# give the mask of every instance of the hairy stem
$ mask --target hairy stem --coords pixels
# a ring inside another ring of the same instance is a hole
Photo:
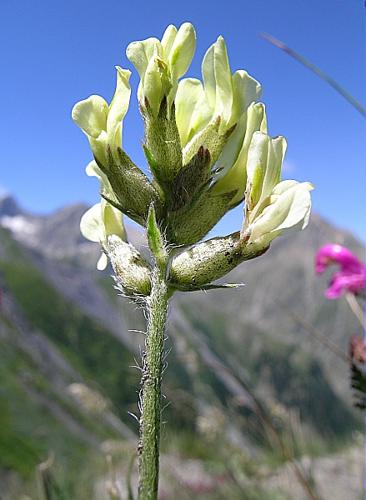
[[[152,278],[152,287],[147,306],[148,320],[148,326],[145,347],[142,382],[142,393],[140,427],[139,456],[139,491],[138,496],[139,500],[156,500],[158,491],[159,467],[159,449],[161,418],[161,388],[164,352],[164,342],[168,300],[168,289],[165,277],[165,272],[157,267],[154,268]]]

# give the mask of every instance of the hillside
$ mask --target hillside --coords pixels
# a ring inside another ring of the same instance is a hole
[[[363,248],[353,237],[315,216],[306,232],[275,242],[266,256],[241,265],[226,280],[246,284],[238,290],[177,294],[169,318],[168,364],[165,374],[165,392],[168,403],[162,442],[166,453],[211,463],[221,474],[228,450],[240,454],[239,462],[244,464],[249,457],[275,465],[284,460],[269,445],[253,405],[253,393],[263,401],[271,415],[276,415],[278,431],[287,438],[295,430],[300,442],[295,453],[323,454],[352,443],[355,431],[361,428],[360,416],[351,407],[348,365],[308,331],[307,322],[345,353],[350,335],[360,333],[359,325],[343,301],[327,301],[322,294],[327,280],[314,277],[313,258],[318,247],[329,241],[343,243],[361,254]],[[77,226],[85,207],[81,205],[70,206],[48,216],[34,216],[23,211],[10,196],[0,201],[0,285],[1,289],[0,328],[2,388],[0,394],[2,411],[0,431],[0,478],[6,492],[11,490],[14,499],[26,484],[33,485],[35,467],[52,452],[55,456],[57,480],[71,489],[67,498],[78,498],[78,485],[86,469],[104,471],[104,443],[123,440],[131,454],[137,423],[127,412],[136,413],[139,371],[130,367],[138,363],[143,336],[138,331],[144,330],[143,314],[114,293],[112,281],[108,274],[100,274],[94,268],[98,253],[96,246],[82,239]],[[86,385],[97,404],[91,406],[69,389],[76,383]],[[130,238],[138,247],[144,243],[141,234],[130,227]],[[225,442],[229,449],[221,449]]]

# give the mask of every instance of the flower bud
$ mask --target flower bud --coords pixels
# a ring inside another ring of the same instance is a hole
[[[240,233],[236,232],[228,236],[215,238],[209,240],[201,243],[179,254],[172,259],[170,271],[170,285],[182,291],[198,289],[222,277],[232,270],[239,264],[245,260],[249,260],[263,254],[268,249],[268,245],[256,242],[245,243],[240,238]]]
[[[150,267],[133,245],[127,243],[115,234],[108,236],[105,248],[115,274],[115,281],[123,293],[129,296],[146,296],[150,294],[151,286],[151,276]]]
[[[192,138],[198,132],[212,119],[212,113],[210,109],[206,104],[206,99],[204,89],[201,81],[193,78],[186,78],[179,82],[175,100],[176,116],[176,120],[179,132],[182,147],[184,148]]]

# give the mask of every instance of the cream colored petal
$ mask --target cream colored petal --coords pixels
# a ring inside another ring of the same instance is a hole
[[[230,121],[228,125],[230,126],[234,125],[242,114],[246,111],[250,104],[257,101],[260,97],[261,91],[261,87],[258,81],[253,78],[244,70],[238,70],[232,75],[233,100]]]
[[[236,204],[243,199],[247,180],[247,166],[248,152],[254,131],[266,131],[266,121],[265,108],[262,103],[256,103],[249,106],[248,110],[241,117],[233,133],[225,146],[216,166],[223,171],[219,174],[219,179],[214,189],[217,192],[229,192],[236,189],[237,193],[232,200],[232,205]]]
[[[97,138],[89,137],[89,142],[94,155],[98,160],[100,162],[105,165],[106,165],[108,160],[107,159],[106,149],[108,144],[108,137],[107,132],[103,130],[99,136]]]
[[[129,70],[125,70],[118,66],[116,66],[117,74],[117,80],[115,93],[109,107],[109,111],[107,121],[108,144],[121,147],[121,137],[122,129],[121,122],[126,114],[128,109],[130,99],[131,91],[129,80],[131,73]]]
[[[107,179],[106,175],[102,172],[95,161],[96,160],[91,160],[86,167],[85,171],[88,176],[93,176],[97,177],[100,182],[104,182],[104,180],[108,180]]]
[[[267,234],[272,233],[278,234],[278,233],[292,228],[303,229],[306,225],[308,221],[311,208],[311,199],[309,191],[313,188],[311,184],[306,182],[289,185],[285,190],[283,186],[279,186],[277,191],[282,193],[276,197],[275,201],[265,208],[260,216],[254,221],[250,227],[251,233],[250,240],[253,241]]]
[[[198,79],[188,78],[180,81],[178,87],[175,101],[176,121],[180,136],[182,147],[184,147],[191,138],[191,134],[197,121],[196,110],[198,104],[204,97],[204,92],[202,84]]]
[[[126,241],[126,234],[125,229],[123,223],[123,218],[122,213],[105,200],[102,200],[102,212],[104,228],[105,236],[106,238],[111,235],[119,236],[122,240]]]
[[[231,114],[233,102],[233,94],[232,77],[227,53],[226,44],[222,36],[219,36],[215,45],[214,58],[214,66],[216,86],[215,116],[222,116],[222,125],[227,127]]]
[[[108,259],[107,255],[103,252],[102,253],[99,259],[98,258],[97,266],[97,270],[102,271],[106,269],[108,265]]]
[[[233,173],[232,169],[237,159],[242,148],[247,126],[247,113],[243,113],[228,141],[225,145],[221,154],[215,166],[220,171],[217,177],[218,177],[220,185],[226,190],[224,186]]]
[[[118,203],[118,199],[115,195],[110,183],[106,175],[100,169],[95,161],[91,161],[86,168],[86,174],[89,176],[94,176],[100,181],[101,187],[101,194],[108,197],[108,199],[112,200],[113,202]]]
[[[126,50],[127,57],[132,63],[134,65],[140,76],[140,79],[143,80],[149,61],[154,52],[156,44],[160,44],[158,39],[154,38],[150,38],[142,41],[136,41],[129,44]]]
[[[184,75],[190,66],[196,47],[196,34],[193,25],[190,23],[183,23],[179,29],[174,40],[174,42],[170,51],[168,60],[173,78],[177,79]]]
[[[158,64],[156,59],[152,58],[149,62],[145,75],[144,79],[143,90],[144,95],[148,100],[149,104],[155,115],[157,115],[159,110],[160,105],[163,97],[163,89],[161,76]]]
[[[91,207],[82,217],[80,223],[80,229],[83,236],[87,239],[94,242],[101,243],[104,238],[104,230],[102,218],[102,211],[101,202]]]
[[[163,35],[161,42],[164,54],[164,59],[168,60],[169,55],[171,50],[178,31],[176,27],[173,25],[169,25],[166,29]]]
[[[280,136],[273,139],[270,138],[268,150],[267,166],[264,177],[263,181],[261,198],[263,199],[270,195],[275,186],[280,182],[282,165],[284,157],[287,147],[287,143],[284,137]]]
[[[107,118],[108,114],[108,105],[104,99],[97,95],[93,95],[88,98],[79,102],[73,107],[72,114],[72,118],[77,125],[89,136],[96,138],[100,135],[101,131],[106,129]]]
[[[203,59],[202,66],[202,73],[204,84],[205,91],[207,100],[209,105],[212,109],[215,109],[216,97],[216,85],[215,70],[214,61],[215,45],[213,43],[207,51]]]
[[[151,37],[144,41],[145,51],[148,61],[154,56],[163,59],[164,57],[163,46],[162,48],[161,42],[157,38]]]
[[[247,165],[247,190],[246,201],[251,210],[257,205],[261,197],[263,180],[266,172],[270,137],[266,134],[259,132],[255,132],[252,137],[252,139],[249,147]]]

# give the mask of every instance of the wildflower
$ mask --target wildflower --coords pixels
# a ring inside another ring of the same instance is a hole
[[[129,81],[131,72],[116,66],[117,74],[117,82],[114,96],[109,105],[103,98],[97,95],[93,95],[88,98],[77,103],[73,108],[72,113],[72,117],[76,124],[81,128],[88,138],[91,148],[96,159],[105,165],[108,163],[107,152],[107,147],[110,147],[112,155],[117,159],[117,148],[121,147],[122,135],[122,121],[128,109],[131,91]]]
[[[164,98],[171,104],[174,100],[179,78],[185,74],[192,60],[195,51],[196,41],[196,33],[191,23],[183,23],[178,31],[174,25],[168,26],[160,42],[157,38],[149,38],[145,40],[133,42],[127,47],[126,54],[128,58],[134,65],[140,76],[140,82],[138,90],[138,97],[141,110],[145,113],[157,116]]]
[[[271,138],[267,133],[267,122],[264,105],[259,102],[261,88],[258,82],[242,69],[232,73],[224,39],[220,36],[206,53],[202,63],[202,81],[191,78],[179,80],[188,70],[195,50],[196,36],[192,24],[186,22],[178,29],[172,25],[167,28],[161,40],[153,38],[131,43],[127,49],[127,56],[139,73],[138,101],[144,122],[145,134],[143,147],[151,174],[151,181],[122,149],[122,121],[127,111],[130,96],[129,71],[118,68],[116,93],[110,105],[98,95],[74,105],[73,118],[89,139],[94,158],[87,168],[88,175],[96,176],[100,180],[102,201],[90,209],[82,218],[81,230],[85,237],[100,243],[114,270],[117,288],[144,307],[148,321],[142,376],[139,454],[139,498],[157,499],[158,493],[159,440],[161,421],[161,383],[163,370],[165,329],[169,299],[175,290],[188,291],[232,286],[213,283],[242,262],[259,256],[267,251],[273,239],[291,229],[305,229],[311,210],[310,183],[292,180],[281,181],[281,172],[286,146],[284,137]],[[245,199],[244,219],[241,231],[202,242],[203,238],[228,211]],[[153,264],[146,262],[136,249],[126,241],[122,220],[123,213],[145,228]],[[104,254],[98,268],[105,267],[107,260]]]
[[[183,153],[184,164],[188,162],[197,152],[202,144],[210,143],[211,163],[215,163],[227,139],[251,103],[257,101],[261,93],[261,85],[244,70],[239,70],[232,74],[230,67],[226,46],[224,39],[221,35],[214,44],[207,50],[202,63],[203,84],[199,79],[187,78],[179,82],[176,99],[176,117]],[[239,141],[243,139],[246,128],[243,122],[234,140],[236,148]]]
[[[110,204],[103,199],[101,202],[94,205],[82,216],[80,223],[80,230],[84,237],[90,241],[99,243],[103,248],[108,244],[108,236],[115,235],[122,240],[126,240],[126,236],[125,229],[123,225],[121,213]],[[97,265],[97,270],[104,270],[107,266],[108,260],[105,251],[103,251]]]
[[[310,214],[311,205],[310,192],[314,187],[308,182],[300,183],[293,180],[281,181],[281,170],[287,145],[283,137],[272,138],[261,132],[254,132],[248,154],[245,217],[242,233],[243,237],[249,241],[261,240],[268,245],[276,237],[288,230],[294,228],[303,229],[307,226]]]
[[[316,255],[315,266],[316,272],[320,274],[324,272],[329,265],[334,264],[338,264],[340,267],[342,272],[357,272],[364,267],[360,260],[347,248],[338,244],[326,244],[319,249]]]
[[[320,248],[316,254],[315,263],[315,269],[318,274],[323,273],[329,265],[336,264],[339,266],[339,270],[332,277],[328,288],[325,292],[325,296],[330,299],[335,299],[340,297],[343,293],[348,292],[356,295],[360,295],[364,294],[366,279],[366,266],[348,249],[338,244],[327,244]]]

